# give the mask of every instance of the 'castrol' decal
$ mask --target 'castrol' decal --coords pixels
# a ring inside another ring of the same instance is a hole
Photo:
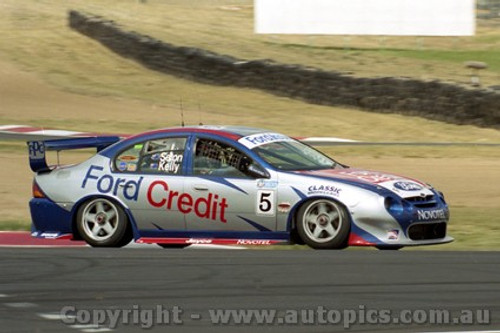
[[[212,193],[208,193],[206,197],[202,197],[195,199],[188,193],[179,193],[181,192],[171,190],[166,182],[161,180],[155,180],[149,186],[147,192],[147,200],[150,205],[156,208],[163,208],[166,210],[176,209],[184,214],[194,214],[200,218],[212,220],[219,220],[224,223],[226,223],[225,211],[228,206],[226,198],[220,198],[219,195]]]
[[[423,189],[423,186],[413,182],[403,181],[398,181],[400,182],[395,182],[393,185],[395,189],[406,191],[419,191]]]
[[[377,172],[368,171],[360,170],[349,170],[343,171],[338,173],[347,177],[363,181],[376,184],[391,181],[397,180],[399,177],[394,176]]]

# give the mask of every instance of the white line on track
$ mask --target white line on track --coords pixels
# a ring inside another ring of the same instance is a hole
[[[73,325],[68,325],[68,327],[79,330],[86,333],[101,332],[109,332],[114,330],[107,327],[101,327],[95,324],[75,324]],[[47,320],[62,321],[68,319],[77,318],[73,315],[63,315],[54,311],[53,313],[38,313],[37,315],[42,318]]]
[[[247,249],[246,247],[231,245],[227,245],[207,244],[194,244],[190,246],[189,245],[188,249],[221,249],[236,250],[240,250]]]
[[[13,308],[31,308],[36,307],[39,305],[32,303],[24,302],[20,302],[18,303],[4,303],[5,306]]]
[[[229,245],[203,244],[194,244],[187,247],[186,249],[190,249],[194,250],[199,249],[217,249],[238,250],[242,250],[247,249],[246,247]],[[89,245],[75,246],[77,245],[0,245],[0,248],[76,248],[89,247]],[[146,248],[159,247],[155,244],[145,244],[131,243],[123,248]],[[6,297],[1,295],[0,293],[0,297]]]
[[[86,244],[71,244],[65,243],[57,244],[57,241],[50,245],[46,244],[31,244],[28,242],[32,239],[28,231],[0,231],[0,237],[7,237],[11,236],[16,237],[20,235],[22,236],[24,235],[26,239],[21,239],[18,244],[11,244],[8,242],[5,244],[0,243],[0,248],[68,248],[75,248],[90,247]],[[244,246],[228,245],[206,244],[193,244],[187,247],[189,249],[220,249],[233,250],[248,249]],[[143,244],[132,242],[125,247],[128,248],[157,248],[158,250],[162,250],[155,244]]]
[[[246,247],[233,245],[227,245],[207,244],[192,244],[185,248],[194,250],[199,249],[221,249],[236,250],[247,249]],[[159,246],[155,244],[143,244],[131,242],[124,248],[159,248]]]
[[[76,329],[80,330],[83,332],[106,332],[113,331],[112,329],[105,327],[100,327],[99,325],[93,324],[75,324],[73,325],[69,325],[67,326]],[[53,312],[55,313],[38,313],[37,315],[42,318],[48,320],[61,321],[62,323],[63,319],[67,319],[76,318],[76,316],[70,315],[63,315],[59,313]]]
[[[88,245],[77,246],[79,245],[0,245],[0,248],[80,248],[85,247]]]
[[[472,331],[448,331],[430,332],[417,332],[420,333],[500,333],[500,330],[474,330]]]
[[[60,320],[62,321],[64,319],[76,318],[76,316],[68,315],[63,315],[59,313],[38,313],[37,315],[42,318],[48,320]]]
[[[103,327],[98,327],[100,326],[92,324],[88,324],[86,325],[70,325],[69,327],[73,328],[74,329],[78,329],[82,331],[83,332],[107,332],[112,331],[112,329]]]

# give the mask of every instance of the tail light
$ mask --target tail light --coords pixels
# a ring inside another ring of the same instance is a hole
[[[37,181],[33,181],[32,188],[32,193],[34,198],[46,198],[46,196],[42,190],[41,190],[39,186],[36,182]]]

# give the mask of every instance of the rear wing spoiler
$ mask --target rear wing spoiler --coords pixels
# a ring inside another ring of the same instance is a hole
[[[98,152],[111,145],[121,140],[121,138],[117,136],[103,136],[99,137],[84,137],[63,139],[59,139],[39,141],[27,141],[28,146],[30,166],[33,172],[39,172],[50,171],[51,169],[48,165],[46,159],[46,151],[57,151],[90,148],[96,148],[97,152]]]

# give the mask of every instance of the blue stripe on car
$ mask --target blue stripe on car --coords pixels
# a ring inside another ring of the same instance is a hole
[[[225,179],[226,178],[218,177],[212,177],[208,176],[206,177],[201,177],[202,179],[213,182],[218,183],[224,185],[248,195],[248,193],[239,187]]]
[[[301,199],[302,200],[307,198],[307,194],[306,196],[303,192],[296,188],[292,186],[291,187],[295,192]]]
[[[255,222],[241,216],[237,216],[240,218],[257,229],[262,232],[270,232],[273,231]]]
[[[260,239],[283,240],[289,240],[289,232],[260,231],[218,231],[176,230],[139,230],[140,237],[148,237],[152,238],[154,237],[177,238],[205,238],[250,239]]]
[[[361,182],[347,180],[345,179],[341,179],[334,177],[307,174],[292,172],[294,171],[290,171],[286,173],[298,176],[304,177],[308,177],[336,182],[361,188],[382,195],[386,196],[391,194],[392,192],[380,186],[365,183]]]

